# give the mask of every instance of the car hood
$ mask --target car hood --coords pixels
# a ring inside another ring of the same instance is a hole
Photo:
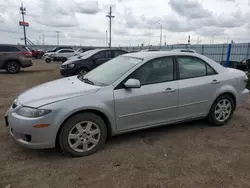
[[[18,96],[18,100],[21,105],[26,106],[37,108],[41,106],[70,98],[86,94],[96,92],[101,87],[97,86],[94,86],[83,82],[78,79],[77,76],[74,76],[66,78],[60,79],[42,84],[34,87],[24,92]]]

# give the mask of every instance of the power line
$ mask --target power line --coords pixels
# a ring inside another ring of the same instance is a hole
[[[111,48],[111,22],[112,18],[116,17],[112,15],[112,6],[110,6],[110,10],[108,14],[105,16],[109,18],[109,48]]]
[[[24,23],[25,22],[24,17],[24,16],[26,13],[26,9],[27,8],[23,7],[23,3],[21,3],[20,12],[22,15],[23,24]],[[24,37],[25,45],[27,45],[26,31],[25,27],[26,27],[24,24],[23,25]]]

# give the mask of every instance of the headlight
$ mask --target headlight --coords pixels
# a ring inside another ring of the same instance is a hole
[[[68,64],[68,66],[67,64],[68,68],[72,68],[76,65],[72,64]]]
[[[50,113],[51,111],[52,110],[42,109],[38,109],[27,107],[20,107],[22,108],[18,109],[16,113],[19,115],[26,117],[34,118],[36,117],[40,117]]]

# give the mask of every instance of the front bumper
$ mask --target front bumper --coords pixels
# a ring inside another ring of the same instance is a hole
[[[7,115],[7,119],[9,126],[10,135],[14,138],[17,143],[23,146],[29,148],[36,149],[55,148],[56,134],[55,130],[52,125],[49,126],[45,128],[35,128],[32,126],[39,124],[49,124],[51,120],[50,114],[42,117],[36,118],[27,118],[19,115],[14,112],[13,113],[11,108],[6,114]]]
[[[65,77],[70,76],[76,75],[76,70],[73,68],[61,68],[60,71],[61,75]]]

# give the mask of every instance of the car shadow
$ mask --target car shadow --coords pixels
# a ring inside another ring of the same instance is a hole
[[[167,125],[165,125],[157,127],[145,129],[127,133],[123,133],[125,134],[115,136],[108,140],[108,145],[112,145],[121,144],[128,141],[129,140],[139,140],[143,139],[146,143],[147,144],[151,145],[150,141],[151,143],[155,139],[162,136],[166,136],[166,134],[171,134],[171,132],[182,131],[186,131],[187,129],[191,129],[195,128],[204,129],[204,128],[209,126],[205,119],[201,119],[203,120],[195,120],[183,123],[179,123]]]
[[[194,120],[196,121],[191,121],[183,123],[174,124],[151,128],[140,130],[115,136],[109,139],[108,140],[105,148],[107,149],[110,147],[115,147],[118,145],[125,144],[129,141],[134,141],[143,140],[146,144],[151,145],[156,141],[159,137],[164,136],[173,132],[180,131],[185,131],[188,129],[203,129],[209,126],[207,122],[204,120]],[[33,150],[25,148],[21,149],[24,153],[32,158],[47,159],[54,160],[70,158],[63,154],[62,150],[58,147],[55,148],[51,149]]]

